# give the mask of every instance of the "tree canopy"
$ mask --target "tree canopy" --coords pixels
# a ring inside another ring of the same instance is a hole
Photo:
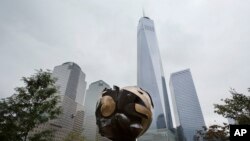
[[[79,133],[75,132],[70,132],[65,138],[63,141],[84,141],[84,136]]]
[[[51,119],[55,119],[61,112],[61,108],[62,107],[58,106],[59,98],[58,91],[55,85],[55,79],[51,75],[50,71],[38,70],[35,74],[29,77],[24,77],[21,79],[24,83],[24,86],[15,88],[15,94],[9,97],[0,100],[0,141],[27,141],[28,133],[38,125],[46,122]],[[39,140],[39,135],[35,135],[38,141]]]
[[[221,100],[225,103],[223,104],[214,104],[215,110],[214,112],[226,118],[230,118],[235,120],[238,124],[245,124],[250,125],[250,97],[240,93],[233,89],[232,88],[229,92],[231,93],[232,97],[230,98],[223,99]],[[225,123],[222,124],[224,125],[216,125],[218,124],[211,125],[207,128],[208,127],[203,127],[203,130],[199,130],[197,131],[195,137],[194,135],[194,139],[198,141],[202,138],[208,141],[215,141],[219,140],[224,141],[228,141],[229,139],[229,125]],[[250,88],[248,90],[250,93]]]
[[[229,125],[225,123],[222,124],[224,125],[217,125],[215,124],[208,127],[210,128],[208,128],[204,126],[203,125],[203,130],[198,130],[197,129],[196,134],[194,138],[195,141],[199,141],[205,139],[207,141],[229,141]]]
[[[232,98],[221,99],[226,104],[219,105],[221,104],[214,104],[215,109],[215,113],[221,115],[226,118],[230,118],[233,119],[239,123],[237,124],[246,124],[250,125],[250,96],[247,96],[243,94],[239,93],[233,89],[231,89],[230,92],[232,94]],[[249,90],[250,92],[250,89],[248,89]]]

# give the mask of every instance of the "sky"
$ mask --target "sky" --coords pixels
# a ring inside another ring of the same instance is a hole
[[[36,0],[0,0],[0,58],[1,62],[0,73],[0,98],[4,98],[12,95],[15,87],[22,86],[21,78],[35,73],[35,69],[48,69],[52,70],[56,66],[69,61],[77,63],[86,75],[86,80],[88,84],[98,80],[103,80],[110,85],[117,85],[121,87],[132,85],[136,85],[137,57],[137,25],[140,17],[142,17],[144,8],[146,16],[150,17],[154,22],[165,76],[168,88],[170,74],[174,72],[190,68],[203,114],[207,125],[216,124],[220,124],[228,121],[224,118],[214,113],[214,108],[213,104],[218,103],[222,104],[221,99],[226,98],[231,96],[229,92],[230,88],[235,88],[238,92],[250,95],[247,91],[250,85],[250,0],[153,0],[81,0],[44,0],[40,1]]]

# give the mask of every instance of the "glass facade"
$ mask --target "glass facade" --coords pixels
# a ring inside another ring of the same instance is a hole
[[[136,140],[141,141],[176,141],[176,137],[174,133],[173,135],[173,132],[167,129],[152,129],[148,131],[143,135],[143,136]]]
[[[152,98],[154,105],[154,109],[153,120],[150,129],[161,129],[165,128],[169,129],[173,128],[171,115],[168,96],[163,71],[157,40],[153,21],[147,17],[142,17],[139,21],[137,32],[137,85],[143,89],[149,92]]]
[[[88,89],[86,93],[86,96],[84,104],[85,117],[84,118],[84,135],[86,140],[89,141],[101,141],[108,140],[100,135],[98,131],[98,129],[96,123],[95,110],[97,101],[98,101],[101,96],[102,92],[104,88],[110,88],[110,86],[105,82],[101,80],[100,80],[90,84]]]
[[[59,88],[61,96],[62,95],[68,96],[70,98],[74,100],[78,103],[83,105],[83,103],[85,95],[86,86],[87,84],[85,80],[85,74],[82,72],[80,67],[76,64],[72,62],[67,62],[63,64],[55,67],[52,75],[57,79],[56,84]]]
[[[188,141],[193,141],[196,130],[199,130],[203,128],[201,127],[206,125],[205,124],[203,116],[198,98],[195,88],[191,73],[189,69],[181,71],[174,73],[172,73],[170,77],[170,88],[172,96],[173,102],[174,107],[173,105],[175,115],[176,123],[178,127],[177,131],[183,133],[178,133],[178,135],[184,135],[181,137],[179,136],[179,139],[182,138],[181,140]]]
[[[56,84],[56,85],[59,89],[60,98],[60,102],[59,104],[62,108],[62,113],[57,119],[51,120],[49,122],[40,125],[31,132],[29,134],[31,135],[37,132],[39,132],[47,129],[51,129],[55,131],[55,135],[53,139],[55,141],[61,141],[71,132],[83,133],[83,126],[84,116],[83,101],[84,99],[86,86],[85,75],[81,70],[81,68],[76,64],[72,62],[68,62],[61,65],[55,67],[53,71],[52,76],[57,79]]]

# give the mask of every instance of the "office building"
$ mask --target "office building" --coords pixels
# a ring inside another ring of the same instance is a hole
[[[137,85],[148,92],[149,92],[152,98],[154,105],[153,121],[150,127],[152,129],[165,129],[165,128],[169,129],[173,128],[172,119],[170,109],[169,101],[166,87],[165,78],[163,72],[162,64],[156,35],[153,21],[147,17],[142,17],[139,21],[137,32]]]
[[[198,98],[194,84],[191,73],[189,69],[187,69],[182,71],[176,72],[171,74],[170,79],[170,89],[173,101],[174,115],[176,120],[176,124],[180,130],[177,131],[182,132],[177,134],[181,135],[183,136],[178,138],[184,141],[193,141],[196,130],[201,130],[203,125],[204,126],[206,125],[205,124],[203,116]]]
[[[59,86],[60,94],[68,97],[80,104],[83,104],[84,99],[85,95],[86,87],[87,84],[85,80],[85,74],[82,72],[80,67],[76,64],[72,62],[67,62],[63,64],[55,67],[53,71],[53,77],[57,78],[56,85]]]
[[[72,62],[68,62],[61,65],[55,67],[53,71],[52,76],[57,79],[56,83],[55,83],[59,90],[60,102],[58,105],[62,107],[62,114],[56,119],[50,120],[49,122],[40,125],[31,132],[29,134],[31,135],[35,133],[40,132],[47,129],[51,129],[55,131],[54,134],[53,140],[56,141],[60,141],[64,140],[67,135],[71,132],[75,132],[81,134],[83,133],[83,122],[84,118],[83,103],[85,92],[86,87],[85,74],[82,72],[80,67],[76,64]]]
[[[235,120],[231,118],[227,118],[228,122],[228,124],[233,125],[237,124],[239,123]]]
[[[100,80],[90,84],[88,89],[86,93],[86,96],[84,104],[85,117],[84,118],[84,135],[86,139],[86,140],[93,141],[99,141],[108,140],[100,135],[98,131],[98,128],[96,124],[95,110],[97,101],[98,101],[101,96],[102,92],[105,88],[110,88],[110,86],[105,82],[101,80]]]

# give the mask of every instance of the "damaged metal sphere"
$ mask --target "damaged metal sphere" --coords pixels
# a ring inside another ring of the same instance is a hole
[[[114,141],[135,141],[137,137],[141,136],[149,127],[152,121],[153,103],[149,93],[144,90],[140,88],[135,86],[131,86],[125,87],[121,89],[115,85],[113,89],[104,89],[101,98],[97,101],[95,116],[96,114],[96,123],[99,129],[99,133],[103,136],[108,138]]]

